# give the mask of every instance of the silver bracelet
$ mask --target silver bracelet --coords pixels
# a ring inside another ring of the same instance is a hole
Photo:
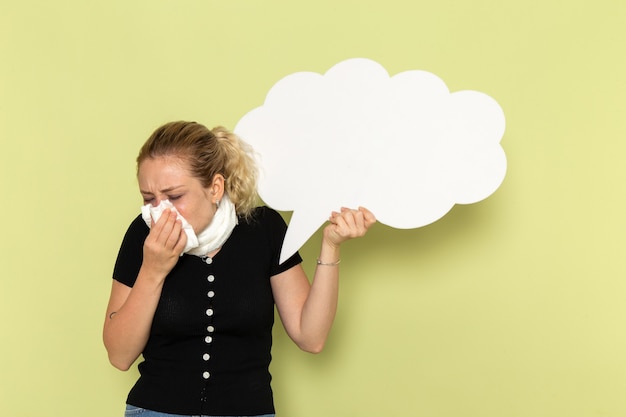
[[[316,264],[317,262],[317,265],[328,266],[337,266],[340,264],[341,260],[342,259],[338,259],[336,262],[330,263],[326,263],[322,262],[318,257]]]

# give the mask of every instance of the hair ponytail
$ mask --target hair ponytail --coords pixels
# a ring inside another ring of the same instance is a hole
[[[258,204],[259,200],[257,192],[257,185],[258,173],[251,146],[242,140],[236,135],[220,125],[211,130],[218,142],[218,146],[224,154],[223,161],[223,170],[222,174],[225,178],[225,188],[226,192],[236,208],[237,212],[247,217]]]

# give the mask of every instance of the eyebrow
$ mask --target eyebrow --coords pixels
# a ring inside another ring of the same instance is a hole
[[[168,193],[173,191],[179,188],[183,187],[183,185],[177,185],[179,186],[174,186],[166,188],[167,189],[160,190],[161,193]],[[146,195],[153,195],[153,193],[148,191],[140,190],[140,193]]]

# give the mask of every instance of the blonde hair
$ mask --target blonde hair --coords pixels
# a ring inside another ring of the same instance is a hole
[[[172,156],[181,158],[186,163],[192,175],[200,180],[201,184],[205,187],[210,186],[216,174],[221,174],[225,179],[225,192],[233,203],[238,214],[248,219],[254,209],[259,203],[257,188],[258,171],[252,155],[252,148],[235,134],[230,132],[226,128],[219,126],[210,130],[203,125],[195,122],[178,121],[168,123],[156,129],[142,147],[137,158],[137,171],[144,159],[165,156]]]

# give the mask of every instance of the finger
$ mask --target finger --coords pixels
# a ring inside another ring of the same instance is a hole
[[[354,227],[359,230],[366,228],[365,213],[359,209],[350,209],[345,211],[347,223],[352,227]]]
[[[372,225],[377,221],[375,216],[371,211],[364,207],[359,207],[358,210],[363,214],[366,226],[369,228]]]
[[[358,231],[362,231],[366,230],[364,215],[360,210],[353,210],[352,214],[354,219],[355,225]]]
[[[156,222],[153,216],[152,219],[152,229],[154,229],[160,233],[160,232],[163,228],[164,224],[166,223],[168,218],[171,211],[170,209],[165,209],[161,214],[161,215]]]
[[[376,220],[372,213],[368,210],[362,207],[355,209],[351,209],[346,207],[342,207],[339,212],[332,212],[329,221],[337,226],[337,231],[343,235],[356,237],[364,234],[367,230]]]
[[[185,230],[181,230],[180,236],[174,249],[177,253],[182,254],[185,247],[188,239],[187,234],[183,231]]]
[[[187,235],[184,233],[182,233],[182,221],[178,220],[175,220],[171,230],[166,240],[165,244],[167,248],[172,248],[172,249],[176,248],[178,244],[181,239],[181,235]]]
[[[350,229],[350,224],[353,224],[353,219],[349,210],[344,208],[342,208],[340,213],[336,216],[335,221],[335,223],[340,230]]]
[[[155,232],[157,233],[157,240],[163,242],[167,240],[171,234],[176,222],[177,214],[170,210],[166,209],[157,223]]]

